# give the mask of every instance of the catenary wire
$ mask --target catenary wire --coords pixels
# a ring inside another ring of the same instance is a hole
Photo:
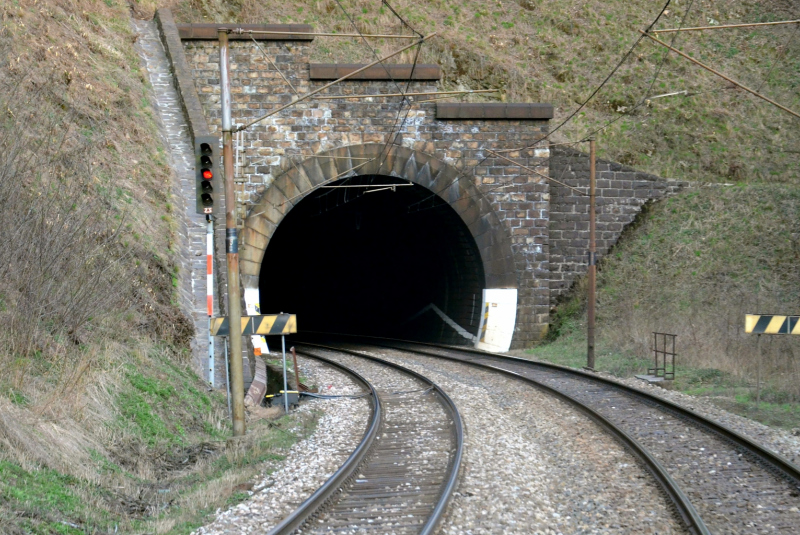
[[[421,42],[417,48],[412,66],[411,72],[404,91],[400,85],[392,76],[387,66],[382,62],[380,63],[393,84],[402,95],[399,107],[393,124],[386,137],[386,141],[378,157],[379,161],[378,169],[382,168],[384,162],[388,154],[388,147],[393,144],[396,137],[397,124],[404,107],[407,103],[408,107],[398,130],[402,131],[410,113],[412,102],[406,95],[410,88],[418,62],[419,55],[421,50]],[[339,0],[335,0],[337,4],[358,34],[361,36],[362,40],[374,57],[379,58],[377,52],[363,35],[354,20],[346,10]],[[383,4],[387,6],[403,24],[415,33],[419,35],[419,33],[399,16],[395,10],[384,0]],[[362,196],[366,192],[355,192],[353,198],[348,200],[348,191],[343,192],[343,205]],[[334,193],[337,199],[336,207],[340,206],[338,202],[339,191]],[[332,191],[322,195],[322,197],[331,195]]]
[[[499,150],[496,152],[506,152],[528,150],[532,149],[538,144],[548,139],[557,131],[565,125],[581,111],[608,82],[611,78],[628,59],[638,44],[644,39],[644,35],[640,35],[611,72],[597,88],[592,92],[590,96],[581,103],[579,107],[564,120],[554,129],[537,141],[532,145],[522,148]],[[409,210],[414,207],[443,192],[467,174],[467,170],[465,169],[440,190],[432,193],[427,197],[409,205]],[[667,0],[659,13],[647,28],[647,31],[651,30],[658,22],[671,3],[671,0]],[[475,164],[469,170],[470,174],[476,168],[484,163],[490,156],[484,156]]]
[[[630,115],[644,104],[647,100],[669,56],[670,51],[667,50],[658,65],[651,81],[646,91],[636,105],[629,110],[625,110],[621,115],[607,122],[606,124],[583,137],[582,141],[586,141],[607,128],[625,117]],[[680,22],[678,28],[682,28],[686,22],[694,4],[694,0],[691,0]],[[670,42],[670,46],[674,46],[677,36],[681,34],[677,31]]]

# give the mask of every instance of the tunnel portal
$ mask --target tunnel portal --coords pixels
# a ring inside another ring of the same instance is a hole
[[[426,188],[390,176],[360,175],[330,184],[336,188],[320,188],[309,194],[284,217],[271,239],[263,257],[259,282],[262,311],[297,313],[301,330],[404,337],[420,340],[459,344],[471,343],[467,333],[474,336],[478,329],[482,288],[486,287],[484,269],[476,242],[454,209]],[[446,316],[462,328],[455,327],[441,316]],[[375,190],[397,184],[394,189]]]

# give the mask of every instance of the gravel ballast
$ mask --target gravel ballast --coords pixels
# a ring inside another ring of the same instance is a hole
[[[451,396],[464,417],[467,441],[461,479],[439,532],[450,534],[506,533],[683,533],[684,529],[673,514],[666,499],[651,478],[621,446],[587,418],[567,405],[521,382],[459,364],[382,349],[369,354],[397,362],[433,379]],[[333,401],[304,402],[300,410],[323,410],[317,429],[310,438],[294,446],[280,468],[254,486],[257,491],[250,500],[219,515],[215,522],[194,532],[200,534],[247,533],[265,532],[293,510],[338,468],[361,439],[369,413],[367,400],[342,399]],[[635,379],[621,379],[601,375],[680,404],[729,427],[797,463],[800,458],[800,438],[788,432],[763,425],[718,408],[711,401],[656,387]],[[305,374],[332,394],[360,394],[360,388],[342,374],[307,359],[301,359]],[[354,363],[354,357],[347,357],[343,362]]]
[[[796,465],[800,465],[800,436],[793,435],[790,431],[771,427],[727,411],[715,405],[711,399],[707,399],[665,389],[636,378],[620,379],[607,374],[600,374],[604,377],[635,388],[646,393],[665,399],[694,411],[706,418],[713,420],[762,445],[781,455]]]
[[[665,497],[635,459],[590,420],[566,404],[548,396],[520,381],[463,365],[387,350],[370,353],[415,370],[433,380],[447,391],[458,407],[466,426],[465,457],[462,478],[440,532],[449,534],[506,533],[684,533],[683,529],[670,510]]]
[[[370,414],[368,399],[337,398],[339,399],[304,401],[298,411],[321,411],[322,415],[313,434],[305,440],[299,442],[290,449],[285,460],[275,471],[259,480],[254,486],[254,494],[250,499],[226,511],[219,513],[214,522],[193,532],[197,535],[208,535],[264,533],[294,510],[332,475],[344,462],[362,439]],[[321,393],[328,395],[356,395],[364,393],[363,389],[348,376],[328,366],[306,358],[301,358],[301,369],[304,376],[312,383],[320,385]]]

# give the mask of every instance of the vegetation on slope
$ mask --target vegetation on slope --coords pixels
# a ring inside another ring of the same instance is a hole
[[[193,325],[176,306],[175,219],[171,189],[171,173],[154,114],[146,76],[136,53],[128,3],[118,0],[17,0],[0,4],[0,222],[5,233],[0,262],[0,532],[9,534],[187,532],[216,509],[245,498],[253,476],[313,428],[313,418],[281,420],[273,425],[251,422],[252,434],[231,443],[225,398],[209,390],[191,369],[188,354]]]
[[[744,334],[744,314],[797,314],[797,304],[800,300],[800,273],[797,269],[800,246],[795,228],[800,212],[800,188],[794,185],[740,185],[701,187],[651,206],[602,262],[598,276],[598,333],[597,368],[623,376],[644,372],[652,365],[652,331],[677,334],[676,386],[695,394],[713,397],[722,406],[775,425],[800,428],[800,342],[793,336],[768,336],[763,339],[760,359],[755,335]],[[558,319],[561,338],[546,347],[533,351],[534,355],[570,365],[586,365],[584,290],[582,286],[560,308]],[[759,396],[769,404],[761,407],[754,403]],[[756,380],[760,373],[762,386],[758,392]]]
[[[190,372],[186,354],[191,325],[175,307],[174,219],[167,166],[128,17],[149,18],[157,7],[172,6],[182,21],[307,22],[324,31],[350,32],[352,25],[335,0],[280,2],[273,0],[11,0],[0,5],[0,220],[6,239],[0,254],[0,525],[9,533],[186,532],[212,510],[243,497],[252,471],[276,457],[314,425],[310,420],[259,426],[243,441],[222,446],[229,433],[223,401]],[[601,352],[642,356],[649,329],[672,330],[693,345],[681,355],[700,369],[715,366],[740,377],[752,377],[752,338],[718,335],[741,327],[740,315],[753,301],[758,311],[782,311],[796,301],[796,235],[789,231],[797,219],[797,121],[649,43],[641,43],[607,86],[555,138],[573,141],[618,118],[598,136],[601,155],[660,175],[705,182],[736,182],[734,188],[699,190],[655,207],[604,264],[601,274]],[[503,100],[553,102],[557,125],[590,95],[660,9],[646,1],[467,0],[395,1],[392,5],[416,30],[441,34],[421,54],[420,61],[440,63],[444,70],[443,89],[501,88]],[[797,108],[800,59],[796,27],[679,34],[675,45],[790,107]],[[789,1],[674,0],[657,27],[779,20],[798,17]],[[797,398],[797,359],[792,341],[773,341],[765,353],[771,383],[764,396],[777,403]],[[385,6],[374,0],[341,0],[361,31],[407,31]],[[363,61],[374,57],[357,39],[316,39],[312,58],[317,61]],[[723,372],[697,372],[699,388]],[[397,44],[378,40],[375,47],[384,54]],[[652,99],[679,90],[688,94]]]

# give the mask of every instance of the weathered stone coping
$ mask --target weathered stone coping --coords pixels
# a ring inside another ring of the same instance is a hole
[[[554,115],[553,104],[538,103],[438,103],[436,107],[436,119],[462,119],[467,120],[482,119],[487,120],[491,119],[524,120],[533,120],[552,119]]]
[[[390,64],[372,66],[352,77],[348,80],[434,80],[441,80],[441,70],[439,66],[434,64]],[[310,68],[310,80],[335,80],[365,66],[367,64],[319,64],[311,63]]]

